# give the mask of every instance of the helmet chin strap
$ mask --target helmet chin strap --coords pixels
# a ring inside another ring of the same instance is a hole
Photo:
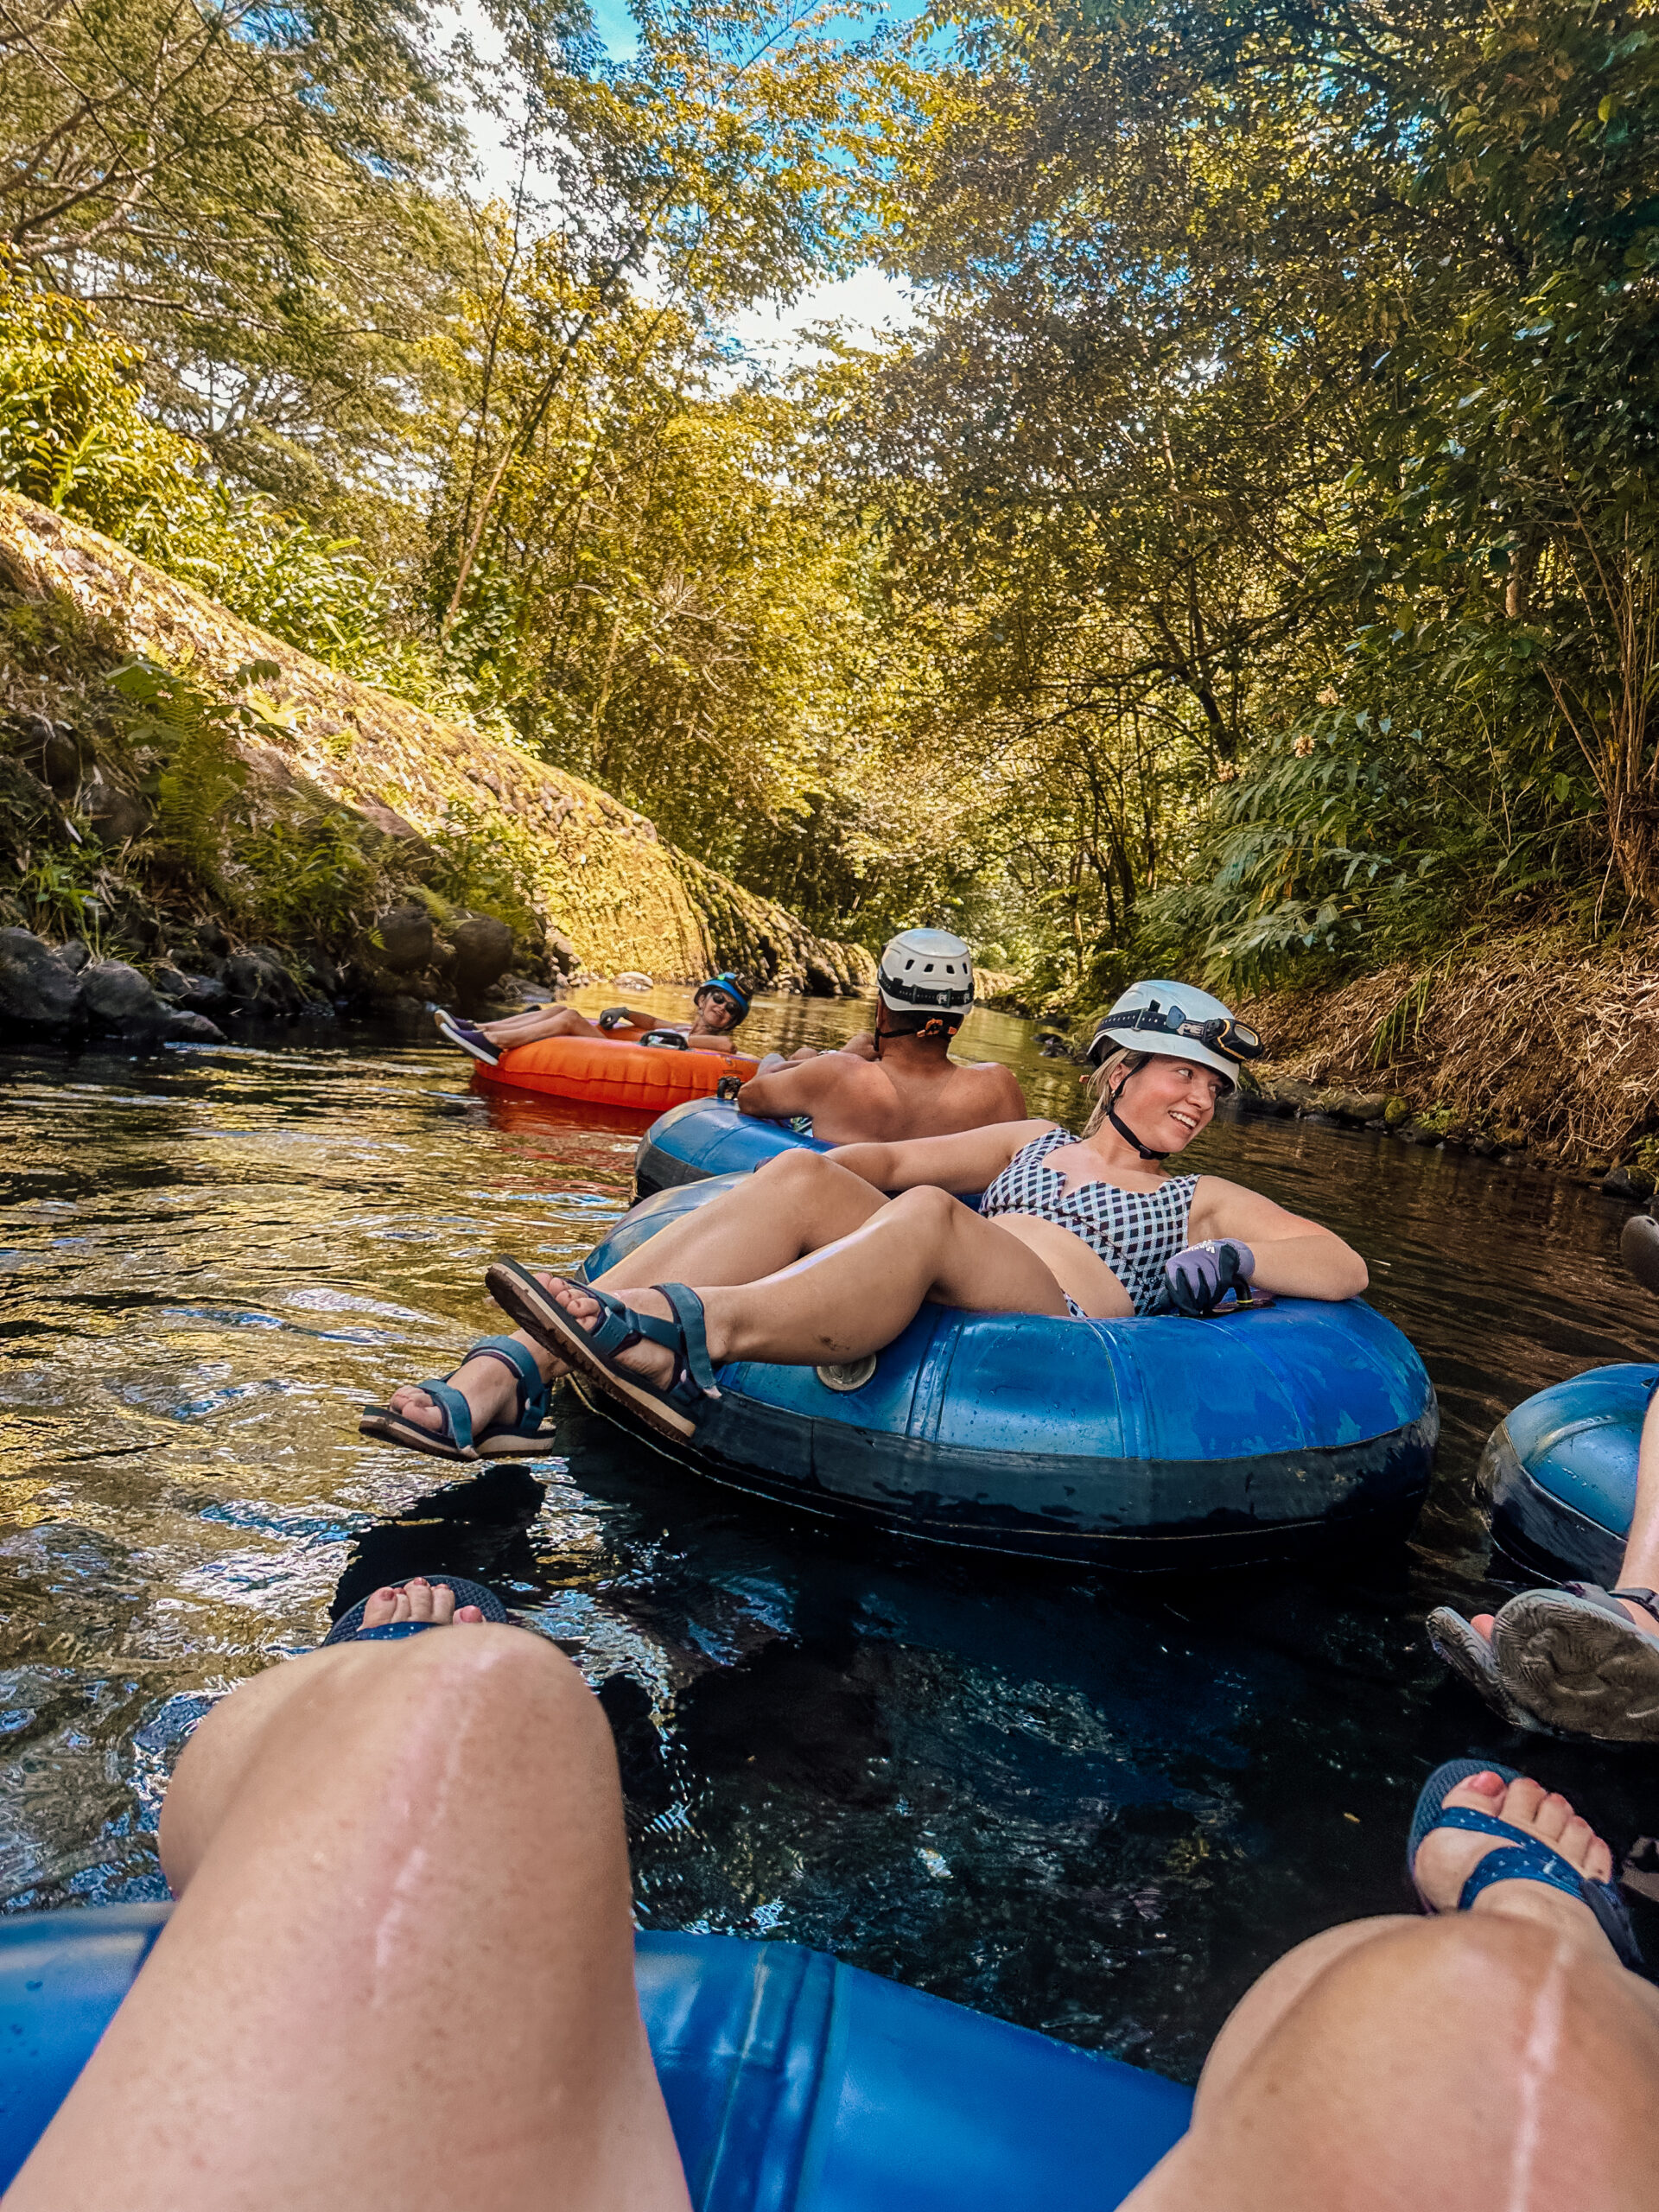
[[[1155,1151],[1145,1146],[1135,1133],[1126,1125],[1116,1111],[1116,1098],[1121,1096],[1122,1085],[1113,1096],[1112,1103],[1107,1107],[1107,1119],[1114,1129],[1124,1141],[1130,1145],[1142,1160],[1161,1162],[1168,1157],[1167,1153]]]

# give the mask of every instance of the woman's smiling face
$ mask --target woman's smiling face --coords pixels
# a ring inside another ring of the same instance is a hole
[[[1209,1067],[1164,1055],[1154,1055],[1130,1074],[1117,1090],[1114,1103],[1147,1148],[1162,1153],[1179,1152],[1211,1122],[1224,1079]]]

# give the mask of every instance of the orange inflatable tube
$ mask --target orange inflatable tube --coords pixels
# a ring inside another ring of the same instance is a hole
[[[577,1037],[557,1037],[512,1048],[493,1068],[479,1064],[474,1070],[475,1083],[656,1116],[686,1101],[712,1096],[721,1077],[733,1073],[746,1082],[758,1072],[758,1060],[746,1055]]]

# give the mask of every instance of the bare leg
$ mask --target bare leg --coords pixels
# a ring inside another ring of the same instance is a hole
[[[794,1153],[769,1160],[738,1185],[665,1228],[602,1279],[604,1287],[616,1291],[664,1280],[721,1284],[745,1282],[771,1272],[850,1232],[882,1209],[888,1201],[860,1178],[818,1154]],[[514,1380],[501,1362],[486,1357],[463,1363],[450,1379],[469,1402],[476,1428],[499,1417],[513,1401]],[[389,1405],[404,1417],[436,1433],[442,1424],[438,1408],[416,1385],[404,1385],[392,1395]],[[564,1364],[536,1340],[519,1332],[516,1339],[533,1355],[544,1378],[564,1371]]]
[[[1562,1893],[1517,1881],[1490,1886],[1468,1912],[1429,1920],[1378,1919],[1328,1931],[1284,1958],[1248,1993],[1218,2037],[1201,2080],[1192,2132],[1126,2202],[1123,2212],[1171,2212],[1202,2203],[1219,2212],[1633,2212],[1651,2203],[1659,2142],[1659,1992],[1619,1967],[1586,1907]],[[1605,1878],[1611,1866],[1607,1850],[1564,1802],[1526,1780],[1503,1789],[1491,1776],[1453,1793],[1448,1802],[1493,1811],[1550,1841],[1583,1871]],[[1441,1829],[1425,1842],[1416,1866],[1420,1885],[1435,1904],[1449,1908],[1478,1858],[1503,1846],[1478,1835]]]
[[[162,1818],[162,1856],[181,1900],[131,1993],[6,2200],[9,2212],[76,2212],[100,2204],[134,2212],[351,2212],[385,2203],[408,2212],[452,2212],[456,2204],[558,2206],[561,2212],[689,2212],[689,2200],[638,2011],[621,1803],[607,1726],[579,1676],[552,1645],[518,1630],[473,1624],[391,1644],[346,1645],[288,1663],[238,1690],[210,1714],[182,1755]]]
[[[1659,1589],[1659,1392],[1656,1392],[1646,1413],[1639,1442],[1636,1498],[1622,1565],[1616,1580],[1618,1587]],[[1649,1637],[1659,1637],[1659,1623],[1640,1605],[1620,1600],[1622,1610],[1633,1624]],[[1483,1637],[1491,1638],[1494,1616],[1484,1613],[1472,1617],[1471,1624]]]
[[[601,1038],[607,1033],[574,1008],[563,1006],[541,1008],[479,1026],[481,1033],[493,1043],[505,1049],[557,1036]]]
[[[636,1310],[668,1316],[671,1310],[661,1293],[639,1287],[643,1279],[689,1281],[703,1302],[709,1352],[714,1363],[747,1359],[800,1365],[851,1360],[892,1343],[927,1300],[976,1311],[1065,1314],[1065,1300],[1052,1274],[1021,1240],[936,1188],[911,1189],[879,1207],[861,1227],[771,1273],[727,1287],[699,1280],[690,1265],[671,1275],[664,1236],[600,1281],[602,1287],[627,1286]],[[619,1363],[660,1387],[673,1381],[674,1359],[664,1347],[644,1342],[619,1355]],[[591,1325],[601,1312],[585,1286],[544,1278],[572,1318]]]

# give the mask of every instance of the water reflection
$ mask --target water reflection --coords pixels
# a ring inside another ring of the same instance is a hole
[[[1,1894],[11,1907],[158,1893],[152,1833],[168,1764],[207,1701],[249,1672],[316,1642],[328,1617],[386,1578],[446,1567],[491,1580],[578,1659],[613,1719],[628,1790],[644,1921],[786,1935],[1027,2023],[1189,2075],[1238,1990],[1289,1942],[1336,1918],[1400,1905],[1402,1822],[1425,1768],[1448,1753],[1516,1748],[1422,1649],[1421,1616],[1440,1597],[1479,1598],[1484,1547],[1468,1485],[1486,1431],[1521,1396],[1586,1363],[1651,1355],[1648,1316],[1617,1268],[1618,1207],[1547,1178],[1287,1123],[1218,1124],[1200,1162],[1319,1215],[1367,1253],[1378,1304],[1413,1335],[1433,1372],[1446,1424],[1440,1477],[1413,1548],[1328,1573],[1122,1586],[1069,1571],[908,1549],[732,1497],[685,1477],[572,1406],[559,1412],[555,1458],[474,1476],[356,1438],[355,1410],[402,1378],[445,1373],[470,1338],[498,1325],[480,1278],[498,1250],[571,1262],[627,1201],[634,1138],[575,1109],[468,1102],[463,1064],[424,1045],[340,1035],[135,1059],[15,1060],[5,1099],[7,1358],[0,1412]],[[1552,1747],[1548,1770],[1620,1839],[1659,1824],[1639,1760]],[[1027,1026],[977,1014],[968,1048],[1016,1065],[1035,1109],[1077,1120],[1076,1070],[1034,1057]],[[789,1001],[760,1008],[750,1033],[781,1046],[846,1034],[864,1008]]]

